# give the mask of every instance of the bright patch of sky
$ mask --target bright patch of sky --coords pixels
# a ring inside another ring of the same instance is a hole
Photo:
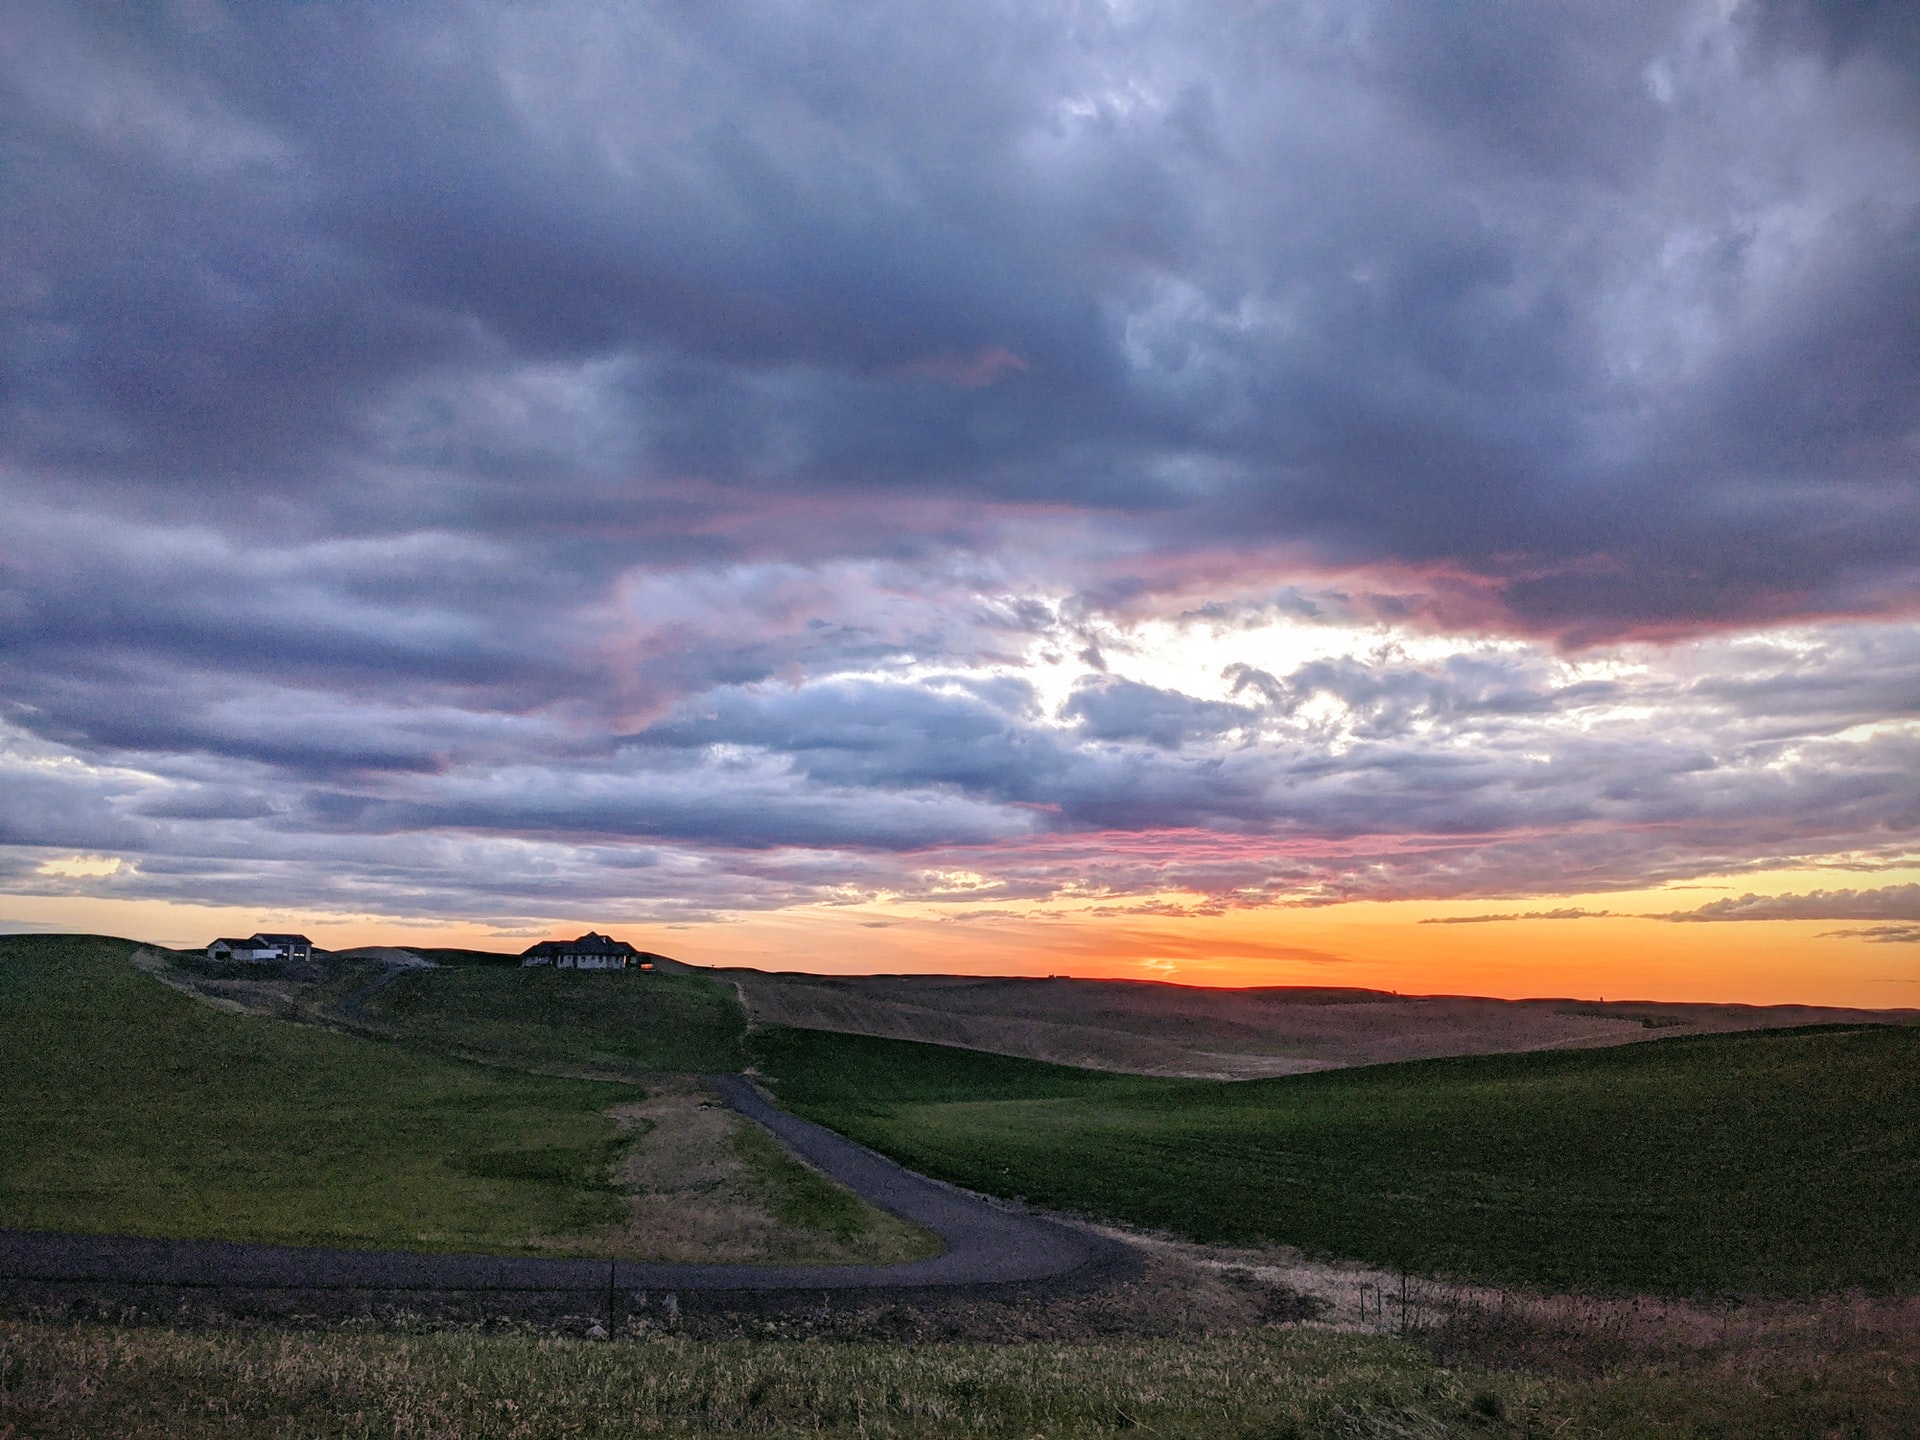
[[[77,855],[46,860],[37,867],[40,875],[68,878],[98,878],[116,875],[122,870],[124,862],[118,857],[90,855]]]

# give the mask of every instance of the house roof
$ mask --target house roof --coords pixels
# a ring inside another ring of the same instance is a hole
[[[219,937],[210,943],[208,948],[217,945],[224,945],[230,948],[252,948],[255,942],[253,937]]]
[[[311,941],[304,934],[284,933],[271,933],[261,932],[255,934],[251,939],[269,944],[294,944],[311,945]]]

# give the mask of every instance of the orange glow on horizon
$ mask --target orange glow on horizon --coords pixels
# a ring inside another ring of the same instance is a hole
[[[62,929],[194,947],[219,934],[295,928],[331,949],[378,943],[517,951],[543,935],[596,928],[695,964],[836,974],[907,973],[1062,975],[1228,987],[1272,985],[1376,989],[1403,993],[1902,1008],[1920,1007],[1920,947],[1833,937],[1834,921],[1795,920],[1676,923],[1646,916],[1699,904],[1700,894],[1668,891],[1531,902],[1365,902],[1310,908],[1263,907],[1212,914],[1158,914],[1138,900],[1066,908],[1040,905],[976,912],[953,906],[810,906],[673,925],[581,914],[512,936],[479,924],[213,909],[150,901],[16,897],[14,928]],[[1606,918],[1513,920],[1465,924],[1421,924],[1445,915],[1582,907],[1615,911]]]

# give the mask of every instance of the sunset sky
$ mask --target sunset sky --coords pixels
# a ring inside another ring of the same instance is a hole
[[[1011,4],[25,4],[0,19],[0,930],[93,930],[173,943],[298,928],[322,943],[524,945],[591,926],[695,962],[801,969],[986,971],[1486,993],[1920,1006],[1920,16],[1910,3]]]

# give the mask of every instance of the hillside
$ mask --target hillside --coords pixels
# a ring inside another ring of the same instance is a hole
[[[738,984],[756,1023],[950,1045],[1061,1064],[1142,1074],[1210,1079],[1249,1079],[1415,1059],[1613,1045],[1655,1038],[1828,1023],[1900,1023],[1920,1018],[1920,1012],[1847,1010],[1807,1007],[1402,996],[1371,990],[1281,987],[1218,989],[1156,982],[926,975],[823,976],[732,969],[708,972]]]
[[[405,968],[355,1008],[354,1018],[422,1046],[524,1065],[573,1067],[598,1072],[643,1075],[650,1072],[717,1073],[740,1070],[746,1021],[732,988],[709,978],[688,974],[556,971],[550,968],[436,965]]]
[[[1894,1293],[1920,1286],[1920,1239],[1912,1199],[1920,1190],[1920,1027],[1871,1027],[1789,1030],[1686,1038],[1622,1047],[1402,1063],[1240,1083],[1169,1080],[1076,1069],[946,1047],[823,1032],[763,1028],[752,1037],[758,1063],[783,1103],[924,1171],[966,1186],[1210,1243],[1283,1243],[1333,1256],[1499,1281],[1688,1295],[1828,1293],[1854,1286]]]
[[[215,1009],[164,986],[129,963],[135,944],[87,937],[8,937],[0,944],[0,1224],[19,1228],[426,1249],[538,1249],[619,1221],[623,1207],[608,1176],[623,1142],[606,1110],[633,1098],[631,1087],[544,1078],[457,1064],[311,1026]]]
[[[674,1065],[710,1070],[737,1066],[744,1021],[728,988],[700,979],[491,970],[394,969],[379,960],[197,967],[194,955],[165,956],[124,940],[82,936],[0,936],[0,1228],[398,1249],[581,1254],[702,1262],[887,1261],[929,1254],[932,1238],[826,1180],[724,1108],[699,1077],[658,1073]],[[403,1022],[346,1033],[332,1024],[354,996],[381,998],[395,990]],[[646,1073],[646,1085],[532,1072]]]

